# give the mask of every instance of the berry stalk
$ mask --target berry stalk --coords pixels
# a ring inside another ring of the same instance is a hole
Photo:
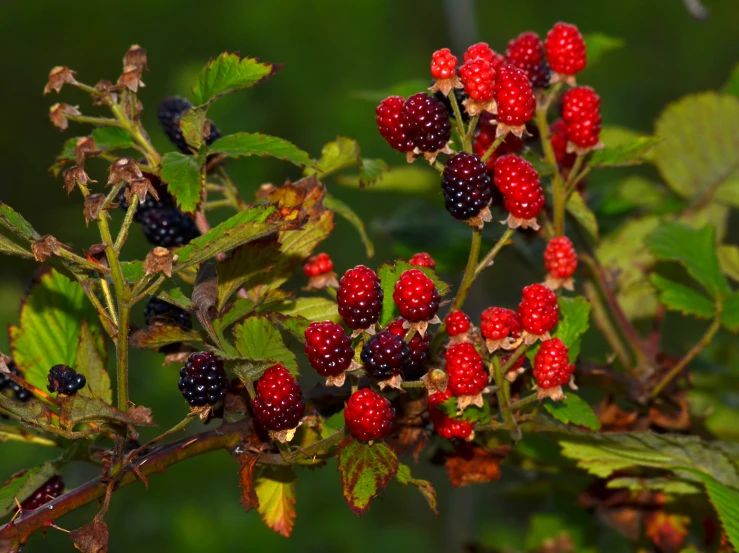
[[[502,248],[510,243],[510,239],[514,233],[515,229],[508,228],[490,251],[477,266],[474,273],[474,277],[476,277],[486,268],[491,266],[495,258]]]
[[[139,201],[138,195],[134,194],[130,203],[129,208],[126,212],[125,217],[114,245],[114,248],[116,252],[120,253],[121,249],[127,238],[130,226],[133,220]]]
[[[455,123],[457,127],[457,131],[459,135],[461,140],[463,141],[462,146],[464,151],[470,153],[471,151],[470,147],[466,140],[467,134],[464,129],[464,125],[461,112],[455,94],[452,93],[448,95],[449,100],[455,115]]]
[[[473,231],[468,260],[459,289],[450,309],[452,311],[460,309],[465,300],[468,293],[474,281],[479,258],[482,240],[482,229],[474,228]]]
[[[495,356],[492,361],[493,372],[493,379],[496,385],[496,395],[501,416],[504,424],[511,426],[512,435],[517,428],[513,419],[509,403],[511,398],[509,397],[510,389],[504,384],[509,384],[504,378],[504,374],[499,357]],[[521,434],[519,429],[518,434]]]
[[[544,104],[536,110],[536,124],[540,134],[540,138],[547,163],[551,164],[553,171],[552,181],[553,187],[553,195],[554,203],[553,207],[554,219],[554,232],[555,236],[564,236],[566,198],[564,184],[561,177],[551,140],[547,118],[547,114],[549,106],[559,89],[558,85],[555,85]]]

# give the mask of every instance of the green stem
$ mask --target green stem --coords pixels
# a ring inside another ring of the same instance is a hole
[[[68,260],[83,268],[99,273],[105,274],[107,272],[104,266],[93,263],[82,257],[67,250],[63,247],[58,248],[58,256]]]
[[[547,110],[549,105],[548,103],[543,107],[536,110],[536,124],[540,134],[540,138],[546,161],[550,164],[553,170],[552,181],[554,206],[553,206],[555,235],[560,236],[564,234],[565,194],[564,187],[557,163],[555,154],[551,143],[547,118]]]
[[[502,374],[507,374],[508,371],[515,363],[528,349],[529,345],[523,344],[518,347],[507,361],[505,365],[501,367]]]
[[[482,237],[482,229],[476,228],[473,231],[468,260],[459,289],[452,305],[450,311],[460,309],[465,300],[468,293],[474,281],[481,247]]]
[[[484,154],[481,159],[483,163],[487,162],[487,161],[495,151],[503,142],[506,138],[507,135],[502,135],[497,137]]]
[[[416,380],[418,381],[404,381],[401,383],[401,387],[405,389],[418,388],[423,388],[425,387],[425,383],[420,380]]]
[[[454,112],[455,116],[455,122],[458,134],[459,134],[460,140],[462,140],[462,147],[464,151],[469,151],[466,144],[465,137],[466,139],[466,134],[460,109],[454,93],[452,91],[448,96],[449,100]]]
[[[536,393],[530,395],[511,404],[510,403],[510,407],[511,411],[517,411],[530,404],[539,401]]]
[[[115,243],[114,248],[119,254],[127,238],[130,226],[132,223],[133,219],[139,200],[138,195],[134,194],[127,211],[123,222]]]
[[[471,153],[472,147],[472,143],[473,135],[477,126],[480,116],[476,115],[477,116],[472,117],[468,125],[467,131],[464,138],[464,143],[465,151]]]
[[[106,303],[110,317],[113,321],[117,327],[118,321],[117,314],[110,287],[105,277],[101,277],[99,281]]]
[[[218,200],[210,201],[202,207],[207,211],[218,209],[226,207],[235,207],[234,202],[230,199],[226,199],[222,200]]]
[[[474,277],[476,277],[487,267],[491,266],[496,256],[502,248],[510,243],[509,240],[516,230],[508,228],[490,251],[477,266],[474,273]]]
[[[618,331],[613,324],[609,316],[595,284],[589,281],[584,284],[584,293],[591,305],[594,322],[618,358],[623,368],[628,370],[631,359],[627,347]]]
[[[497,387],[496,395],[501,416],[504,424],[509,425],[513,424],[513,419],[509,404],[510,399],[509,394],[509,387],[504,384],[510,384],[505,380],[499,356],[495,356],[492,361],[493,369],[493,375],[495,383]]]
[[[138,145],[145,151],[147,162],[151,167],[159,167],[161,163],[161,158],[158,153],[153,147],[139,125],[131,121],[122,106],[111,99],[108,101],[108,105],[118,121],[121,128],[127,131]]]
[[[331,435],[319,441],[312,444],[306,448],[301,448],[290,454],[286,460],[290,463],[292,463],[301,459],[306,459],[312,457],[337,445],[342,441],[346,434],[346,428],[341,428]]]
[[[127,457],[125,463],[121,468],[136,458],[143,451],[147,449],[151,449],[151,447],[165,438],[174,434],[186,428],[196,417],[196,415],[192,413],[188,413],[188,415],[181,421],[167,431],[156,437],[146,444],[131,452]],[[111,476],[114,475],[111,471]]]
[[[71,121],[82,123],[86,123],[98,126],[120,126],[119,121],[115,119],[99,117],[95,117],[80,115],[65,115],[66,118]]]

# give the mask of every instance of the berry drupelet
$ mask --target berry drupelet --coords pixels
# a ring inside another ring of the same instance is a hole
[[[31,393],[25,388],[24,388],[11,379],[4,373],[0,373],[0,393],[4,390],[10,390],[17,401],[25,402],[31,399]],[[13,360],[9,360],[6,364],[9,371],[14,375],[20,378],[24,378],[23,374],[17,367],[17,366]]]
[[[506,349],[510,349],[512,345],[520,336],[522,331],[521,324],[518,315],[515,311],[509,309],[498,307],[491,307],[482,312],[480,328],[483,337],[486,341],[487,348],[491,352],[501,348]]]
[[[386,436],[390,433],[395,416],[395,412],[388,399],[368,388],[355,391],[348,400],[344,413],[345,423],[352,435],[361,440],[379,440]]]
[[[144,315],[145,321],[147,326],[157,323],[172,326],[177,326],[186,329],[192,329],[192,322],[190,313],[179,307],[157,297],[151,297],[147,302]]]
[[[21,510],[31,511],[40,507],[63,494],[65,486],[61,476],[55,475],[48,480],[30,496],[21,503]]]
[[[527,334],[525,343],[532,343],[538,339],[548,339],[549,333],[557,325],[559,314],[559,309],[556,296],[552,290],[540,284],[536,283],[523,288],[522,299],[518,307],[518,314],[523,329]]]
[[[534,88],[546,88],[549,84],[550,74],[548,65],[545,58],[544,47],[542,42],[537,34],[529,31],[521,34],[517,37],[509,42],[505,57],[506,62],[517,67],[525,72]]]
[[[410,269],[402,273],[395,285],[393,299],[402,317],[413,323],[432,320],[438,311],[440,300],[440,295],[435,286],[434,282],[419,269]]]
[[[179,388],[184,397],[192,407],[212,406],[224,399],[228,389],[229,382],[225,372],[223,360],[219,357],[209,352],[197,352],[190,355],[186,364],[180,371]]]
[[[50,369],[47,377],[48,383],[47,390],[53,393],[57,392],[62,395],[71,396],[75,395],[78,391],[84,388],[86,384],[86,379],[84,375],[78,373],[71,368],[63,364],[59,364],[54,366]]]
[[[472,344],[466,342],[452,345],[445,352],[446,369],[448,376],[448,388],[455,397],[466,398],[466,401],[459,402],[462,409],[470,404],[482,405],[482,399],[480,395],[487,385],[488,381],[488,374],[484,369],[482,357]]]
[[[400,152],[407,153],[412,151],[414,147],[409,127],[409,123],[404,108],[405,100],[399,96],[392,96],[383,100],[378,106],[376,110],[377,123],[379,132],[391,147]]]
[[[362,264],[347,271],[339,282],[339,287],[337,293],[338,310],[345,323],[352,329],[366,329],[375,324],[379,317],[382,307],[383,293],[379,278],[375,272]]]
[[[596,92],[590,87],[583,86],[570,89],[562,97],[562,118],[565,124],[564,129],[568,142],[566,152],[574,152],[580,155],[584,155],[590,151],[601,147],[599,136],[601,129],[600,98]]]
[[[558,337],[542,342],[542,343],[534,359],[533,375],[539,390],[539,397],[551,397],[555,400],[564,398],[560,388],[569,382],[576,366],[570,363],[568,349]]]
[[[564,236],[552,238],[547,245],[544,254],[544,264],[548,274],[545,284],[550,288],[555,289],[561,286],[572,291],[573,287],[572,277],[576,270],[578,263],[577,253],[570,239]]]
[[[179,123],[181,116],[193,106],[187,99],[177,96],[173,96],[167,98],[160,103],[157,110],[157,116],[160,124],[165,133],[172,143],[184,154],[192,154],[192,150],[188,145],[184,137],[181,129]],[[209,146],[221,137],[220,131],[210,121],[210,134],[205,139],[205,144]]]
[[[575,25],[559,22],[548,32],[544,45],[547,59],[555,78],[552,80],[563,80],[569,84],[574,85],[574,76],[585,67],[587,58],[585,42],[579,30]]]
[[[312,367],[322,376],[335,379],[344,373],[350,366],[354,357],[351,338],[346,335],[342,326],[330,321],[312,322],[305,331],[305,352]]]
[[[293,429],[297,427],[305,411],[305,403],[299,386],[296,380],[283,365],[277,364],[267,369],[257,382],[255,398],[253,402],[253,410],[257,419],[265,428],[277,432]]]
[[[420,252],[413,255],[409,260],[409,264],[413,266],[424,267],[432,269],[435,269],[436,265],[435,261],[428,253],[424,252]]]
[[[368,376],[376,380],[383,381],[394,379],[398,381],[407,369],[410,359],[410,349],[408,344],[400,337],[388,330],[383,330],[370,337],[362,348],[361,358]]]
[[[491,201],[491,181],[485,166],[477,155],[461,152],[449,159],[443,171],[441,184],[444,194],[446,208],[455,219],[462,220],[473,220],[470,222],[477,226],[478,222],[474,220],[478,216],[487,208]]]
[[[418,380],[424,373],[424,363],[427,361],[429,354],[430,335],[427,333],[422,336],[418,331],[414,331],[413,337],[407,342],[409,350],[409,356],[406,368],[403,373],[403,377],[407,380]],[[402,339],[404,339],[409,331],[404,325],[406,321],[401,316],[387,325],[386,330],[392,333]]]

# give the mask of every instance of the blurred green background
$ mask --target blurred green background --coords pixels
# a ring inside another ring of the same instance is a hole
[[[134,42],[148,48],[150,72],[144,75],[143,120],[160,152],[172,149],[156,123],[156,104],[168,94],[187,94],[201,66],[224,49],[285,65],[277,75],[254,89],[222,99],[209,113],[224,134],[242,130],[257,131],[285,137],[317,157],[323,144],[340,135],[358,139],[365,157],[383,157],[394,166],[402,163],[375,131],[374,104],[360,98],[362,91],[383,90],[402,80],[427,79],[430,54],[447,45],[460,54],[467,45],[482,39],[501,52],[509,39],[528,29],[543,35],[558,19],[576,23],[584,33],[599,31],[625,40],[626,45],[580,78],[601,93],[604,124],[617,124],[648,133],[662,107],[686,94],[722,86],[737,58],[736,31],[739,26],[739,3],[734,0],[705,0],[710,17],[702,22],[691,16],[680,0],[627,0],[598,2],[525,0],[509,1],[347,1],[131,0],[123,2],[0,0],[0,49],[2,53],[0,199],[24,214],[42,234],[50,233],[79,249],[98,241],[94,229],[83,226],[79,195],[69,197],[47,171],[65,138],[88,132],[76,124],[62,134],[48,122],[48,107],[56,101],[79,104],[85,114],[96,114],[86,97],[70,88],[46,98],[41,94],[50,67],[68,64],[83,82],[118,78],[123,53]],[[110,552],[211,551],[368,551],[457,551],[470,541],[493,547],[503,543],[523,548],[530,521],[518,507],[527,494],[510,495],[506,478],[495,485],[449,490],[442,468],[420,466],[413,471],[436,482],[440,497],[440,519],[434,518],[417,492],[394,484],[361,520],[344,506],[335,466],[298,477],[297,528],[289,541],[265,528],[256,513],[244,514],[240,504],[235,465],[225,452],[188,461],[150,479],[150,491],[137,484],[115,494],[107,518],[112,535]],[[423,198],[338,187],[331,183],[334,193],[354,207],[367,224],[378,249],[374,265],[415,248],[438,252],[450,280],[465,254],[456,244],[466,242],[467,231],[456,225],[451,233],[439,231],[440,195]],[[132,362],[132,398],[138,403],[151,406],[162,429],[181,419],[186,406],[175,390],[176,367],[162,368],[158,357],[135,353]],[[523,278],[535,278],[524,249],[505,253],[502,262],[518,267],[487,279],[473,291],[471,313],[475,315],[494,300],[506,306]],[[33,263],[2,259],[0,268],[0,326],[15,322],[23,290],[36,268]],[[258,159],[231,163],[231,173],[247,197],[263,183],[299,177],[297,169],[285,164]],[[336,232],[323,247],[333,255],[339,272],[366,259],[355,231],[339,218]],[[55,453],[32,450],[29,446],[0,443],[0,480]],[[65,535],[50,529],[45,540],[37,533],[26,548],[28,552],[73,550]],[[76,528],[93,517],[93,505],[60,521],[64,528]],[[73,466],[64,476],[71,487],[92,476],[89,468]],[[130,247],[131,257],[148,251],[142,236],[134,231]],[[613,171],[593,180],[591,187],[606,187],[624,174]],[[556,510],[555,499],[540,505],[539,513]],[[91,176],[102,182],[106,174],[103,164]],[[428,230],[408,234],[408,222]],[[0,334],[0,350],[7,351],[7,335]]]

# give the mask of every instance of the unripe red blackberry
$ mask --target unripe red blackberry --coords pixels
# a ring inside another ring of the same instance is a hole
[[[497,53],[485,42],[480,42],[470,46],[464,54],[463,59],[464,63],[478,59],[481,59],[490,63],[493,69],[496,70],[502,63],[504,59],[503,56]]]
[[[173,248],[187,244],[201,234],[192,218],[175,207],[152,208],[141,215],[142,229],[147,240],[154,245],[166,248]]]
[[[55,475],[48,480],[30,496],[21,503],[21,510],[26,511],[31,511],[36,509],[62,495],[64,491],[64,482],[61,476]]]
[[[332,272],[334,266],[330,256],[326,253],[320,253],[309,258],[304,264],[303,271],[306,277],[315,277]]]
[[[555,338],[544,341],[536,354],[534,360],[533,374],[538,387],[546,389],[564,385],[568,383],[570,379],[570,375],[574,372],[575,366],[569,362],[568,349],[559,338]]]
[[[559,119],[552,124],[550,129],[551,135],[550,141],[553,149],[558,166],[562,169],[568,170],[572,168],[578,155],[576,153],[567,153],[567,144],[568,140],[566,132],[566,125],[563,119]]]
[[[409,123],[404,108],[405,100],[399,96],[392,96],[383,100],[378,106],[376,110],[377,123],[379,132],[392,148],[404,153],[413,151],[414,146],[411,135],[408,128]]]
[[[505,57],[505,61],[517,67],[525,72],[534,88],[546,88],[549,83],[549,68],[545,57],[543,44],[538,35],[532,32],[525,32],[509,42]]]
[[[469,331],[470,327],[470,318],[463,311],[455,310],[448,314],[445,319],[446,329],[448,335],[452,337],[463,334]]]
[[[559,315],[559,309],[556,295],[548,288],[540,284],[536,283],[524,288],[522,292],[522,299],[518,307],[518,313],[523,329],[528,333],[535,336],[547,335],[557,324]]]
[[[438,310],[440,301],[440,295],[435,286],[434,282],[419,269],[411,269],[403,272],[396,282],[393,295],[393,299],[399,310],[401,316],[411,322],[429,321],[435,316]]]
[[[600,104],[600,97],[592,88],[583,86],[570,89],[562,97],[562,110],[565,134],[568,141],[566,151],[574,151],[580,154],[584,154],[598,146],[601,127]]]
[[[144,315],[145,321],[147,326],[157,323],[164,324],[170,326],[177,326],[188,330],[192,328],[192,320],[189,312],[162,299],[155,297],[150,297],[146,305]]]
[[[494,168],[494,180],[496,187],[504,194],[504,207],[510,213],[509,226],[513,227],[520,226],[538,228],[534,219],[541,213],[545,200],[538,174],[534,168],[528,161],[509,153],[497,159]]]
[[[482,312],[480,328],[482,336],[486,339],[486,344],[491,352],[500,348],[509,349],[511,342],[516,340],[520,337],[522,330],[521,323],[516,312],[509,309],[498,307],[491,307]]]
[[[403,374],[407,370],[410,357],[409,345],[402,338],[387,330],[383,330],[370,337],[364,345],[360,356],[368,376],[381,382]]]
[[[30,400],[32,396],[30,392],[12,380],[4,373],[0,373],[0,392],[7,389],[11,391],[17,401],[22,402],[26,402]],[[17,367],[14,361],[11,358],[6,364],[9,371],[14,375],[20,378],[24,378],[23,374]]]
[[[434,79],[434,82],[430,90],[437,91],[445,98],[451,90],[461,88],[461,84],[457,75],[457,64],[458,60],[447,47],[433,52],[431,64],[431,73]]]
[[[573,76],[585,68],[587,58],[585,42],[577,26],[565,23],[559,22],[548,32],[544,45],[548,62],[552,71],[558,74],[566,76]]]
[[[435,269],[436,265],[434,259],[428,253],[424,252],[420,252],[413,255],[409,261],[410,265]]]
[[[473,425],[470,421],[449,417],[440,409],[439,405],[445,401],[452,397],[451,391],[448,389],[444,392],[438,391],[430,395],[428,399],[429,415],[436,432],[442,437],[450,440],[454,438],[467,439],[472,435],[473,429]]]
[[[584,116],[588,116],[594,112],[599,112],[600,108],[600,97],[592,87],[586,86],[580,86],[569,89],[562,95],[562,119],[567,123],[575,121]]]
[[[48,382],[47,390],[52,393],[57,392],[63,395],[72,396],[85,387],[86,383],[86,379],[84,375],[77,373],[74,369],[62,364],[58,364],[50,368],[47,378]]]
[[[383,293],[379,278],[375,272],[363,265],[359,265],[353,269],[348,270],[340,280],[337,295],[338,311],[347,325],[353,329],[366,329],[377,322],[382,308]]]
[[[188,145],[184,137],[179,124],[180,119],[193,105],[186,99],[178,96],[173,96],[167,98],[160,103],[157,110],[157,116],[160,124],[165,133],[172,143],[184,154],[193,154],[192,150]],[[205,139],[205,144],[209,146],[222,136],[219,130],[210,120],[210,133]]]
[[[404,108],[408,125],[408,131],[415,148],[422,152],[435,152],[444,149],[451,136],[451,123],[444,104],[435,98],[424,93],[419,93],[411,96],[405,103]]]
[[[465,108],[470,115],[476,115],[483,111],[494,111],[494,106],[493,102],[496,77],[496,72],[490,62],[481,58],[477,58],[466,62],[459,68],[459,75],[468,99],[465,104]]]
[[[525,124],[533,117],[536,107],[536,102],[530,80],[524,71],[510,64],[504,64],[498,71],[494,96],[497,107],[498,133],[510,131],[520,137],[525,129]]]
[[[312,367],[321,375],[327,377],[336,377],[349,368],[354,356],[351,338],[344,331],[341,325],[328,321],[310,323],[305,332],[305,352]]]
[[[390,433],[395,416],[395,412],[388,400],[379,394],[368,388],[355,391],[348,400],[344,413],[345,424],[353,436],[361,440],[377,440],[381,439]]]
[[[424,374],[424,364],[427,360],[429,356],[430,335],[427,333],[422,336],[418,331],[414,331],[412,339],[408,342],[409,356],[407,365],[404,371],[403,375],[406,380],[416,380]],[[408,329],[404,328],[405,318],[399,317],[387,325],[386,330],[392,333],[401,339],[405,339]]]
[[[277,364],[267,369],[257,382],[255,398],[252,405],[254,413],[258,421],[266,428],[273,431],[282,431],[297,427],[305,411],[305,403],[299,386],[296,380],[282,364]]]
[[[446,208],[455,219],[462,220],[467,220],[476,216],[487,207],[491,200],[491,180],[484,165],[477,155],[461,152],[449,159],[442,173],[442,187],[444,194]]]
[[[556,279],[566,279],[572,277],[577,267],[578,261],[577,254],[571,240],[565,236],[561,236],[552,238],[547,245],[544,254],[544,265],[550,276]]]
[[[480,115],[473,143],[473,151],[481,159],[496,140],[497,124],[493,115],[487,112],[485,112]],[[493,171],[495,160],[500,156],[511,153],[515,153],[523,148],[523,140],[514,134],[509,133],[501,143],[496,148],[486,161],[486,166],[489,172]],[[495,204],[502,203],[502,196],[500,202],[494,201]],[[497,192],[497,187],[493,192]]]
[[[475,396],[481,393],[488,384],[488,374],[484,368],[482,358],[472,343],[466,342],[452,345],[445,351],[446,369],[449,378],[448,383],[448,388],[454,397],[469,396]]]
[[[184,397],[192,407],[201,407],[207,405],[215,405],[220,401],[224,399],[228,389],[229,382],[225,372],[223,360],[215,354],[208,352],[197,352],[190,355],[186,364],[180,371],[179,388]]]

